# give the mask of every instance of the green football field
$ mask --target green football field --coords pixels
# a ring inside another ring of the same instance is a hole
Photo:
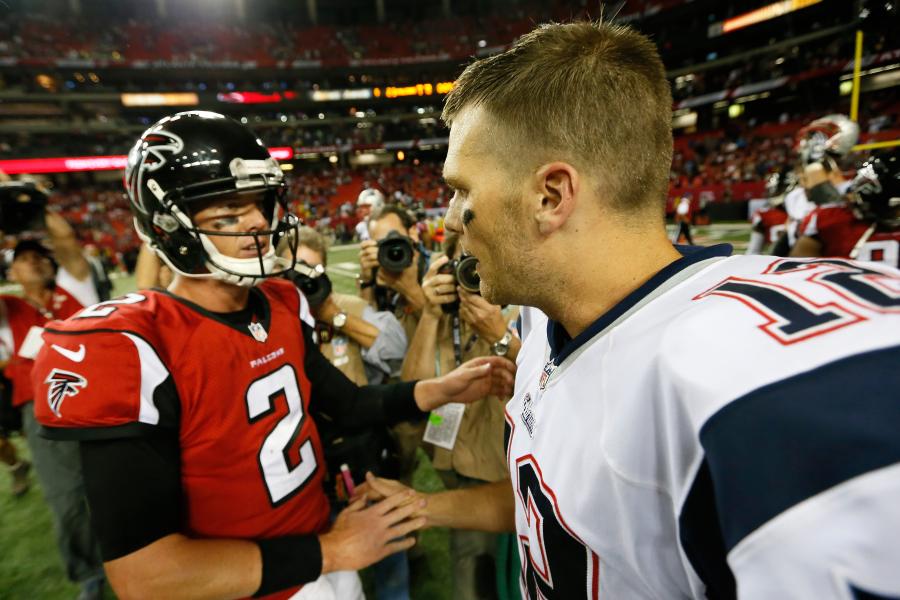
[[[0,563],[0,600],[21,600],[30,599],[53,600],[70,600],[77,595],[77,588],[66,580],[54,543],[50,515],[43,502],[39,487],[32,476],[33,488],[23,498],[13,498],[9,491],[9,477],[5,474],[0,477],[0,545],[2,552]],[[422,533],[419,542],[425,556],[413,581],[413,597],[419,600],[450,600],[449,548],[447,532],[443,530],[433,530]],[[328,255],[328,271],[336,290],[345,293],[355,293],[355,277],[358,272],[358,245],[331,248]],[[696,229],[694,242],[703,245],[725,242],[732,243],[736,252],[743,252],[750,234],[747,224],[724,224]],[[417,488],[426,491],[441,490],[441,482],[421,451],[419,465],[413,481]],[[133,277],[115,278],[115,294],[119,295],[134,290]],[[16,437],[14,441],[24,457],[29,456],[23,439]],[[371,578],[364,577],[368,585]]]

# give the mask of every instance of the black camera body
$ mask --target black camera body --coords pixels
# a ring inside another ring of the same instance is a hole
[[[0,183],[0,229],[8,234],[17,234],[24,231],[44,229],[44,216],[48,199],[47,194],[31,182],[12,181]]]
[[[289,271],[285,276],[303,293],[311,307],[317,307],[323,303],[332,293],[333,286],[322,265],[318,265],[314,267],[303,261],[298,261],[293,270]]]
[[[480,277],[476,270],[478,263],[478,259],[473,256],[464,254],[460,258],[451,260],[439,269],[440,274],[453,274],[455,283],[470,293],[480,294]],[[451,314],[459,311],[459,300],[441,305],[442,309],[445,313]]]
[[[412,264],[415,250],[412,240],[408,237],[401,234],[395,231],[391,231],[386,237],[378,242],[378,249],[377,258],[379,265],[387,271],[397,274],[402,272]]]

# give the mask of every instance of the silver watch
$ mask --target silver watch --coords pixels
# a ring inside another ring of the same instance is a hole
[[[347,319],[347,313],[343,312],[338,312],[340,313],[335,314],[332,320],[332,326],[336,329],[340,329],[344,327],[346,323]]]
[[[506,356],[509,350],[510,344],[512,337],[511,332],[507,331],[501,339],[491,345],[491,349],[493,354],[497,356]]]

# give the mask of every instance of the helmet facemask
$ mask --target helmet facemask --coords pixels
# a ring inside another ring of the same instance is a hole
[[[157,198],[163,209],[154,213],[151,219],[156,235],[147,237],[142,230],[141,223],[136,219],[137,230],[171,269],[184,276],[198,278],[214,278],[235,285],[251,287],[258,284],[265,278],[283,275],[294,267],[294,261],[278,257],[274,249],[285,235],[296,246],[300,219],[288,211],[284,198],[285,188],[281,171],[274,159],[260,160],[233,159],[229,166],[233,177],[223,180],[211,180],[165,192],[152,178],[147,186]],[[249,232],[222,232],[197,227],[192,218],[196,206],[220,199],[254,195],[262,193],[262,210],[268,225],[268,229]],[[212,236],[252,238],[256,247],[256,257],[239,258],[223,254],[214,243]]]

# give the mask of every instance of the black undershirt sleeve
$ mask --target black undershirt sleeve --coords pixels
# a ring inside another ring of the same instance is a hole
[[[109,561],[127,555],[168,535],[179,532],[182,524],[178,436],[156,436],[79,442],[86,494],[90,510],[92,527],[100,545],[102,560]]]
[[[92,528],[98,540],[103,562],[123,557],[149,545],[162,538],[182,531],[182,493],[179,466],[179,442],[175,435],[93,441],[83,441],[79,443],[87,500],[90,508]],[[307,534],[256,540],[262,556],[262,582],[255,596],[263,596],[315,580],[321,573],[322,560],[320,544],[315,534]]]
[[[311,383],[312,391],[310,409],[315,418],[321,418],[334,424],[339,428],[350,431],[370,428],[379,425],[391,425],[397,422],[422,419],[426,416],[418,407],[414,398],[415,381],[383,385],[358,386],[350,380],[321,353],[313,339],[313,329],[303,322],[303,332],[306,350],[304,370]]]

